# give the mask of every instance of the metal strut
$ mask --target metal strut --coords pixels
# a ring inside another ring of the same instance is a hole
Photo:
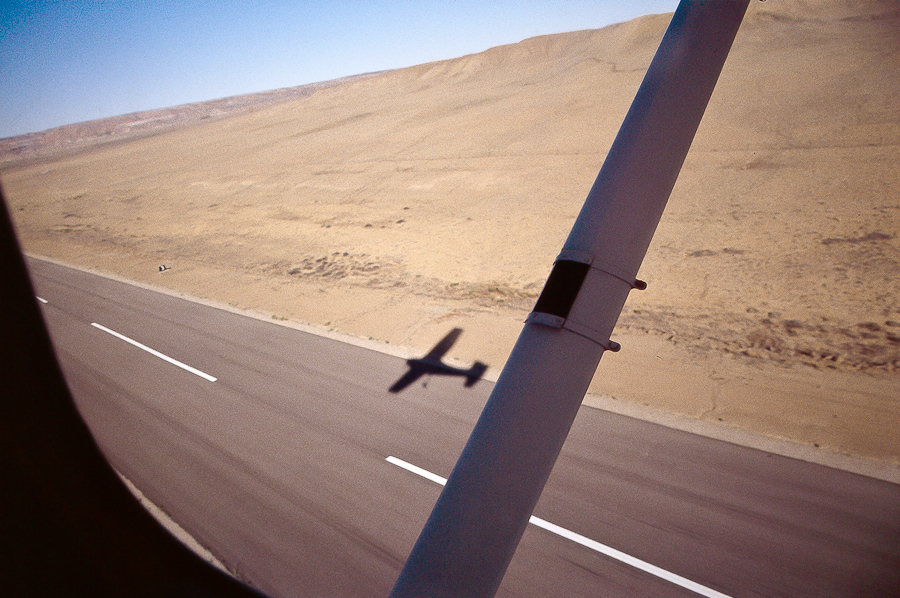
[[[750,0],[681,0],[630,109],[534,309],[530,315],[482,413],[392,591],[393,598],[491,597],[495,594],[558,455],[604,351],[618,347],[609,338],[630,290],[645,286],[635,278]]]

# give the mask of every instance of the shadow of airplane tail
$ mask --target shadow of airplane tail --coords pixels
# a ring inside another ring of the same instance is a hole
[[[481,379],[486,371],[488,366],[480,361],[476,361],[474,365],[468,371],[465,375],[466,376],[466,380],[464,384],[465,387],[472,387]]]

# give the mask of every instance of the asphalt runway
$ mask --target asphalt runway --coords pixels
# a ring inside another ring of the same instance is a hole
[[[111,464],[240,577],[271,596],[387,596],[427,517],[493,386],[485,380],[465,389],[462,377],[428,376],[396,395],[387,390],[407,369],[399,358],[35,259],[27,261],[61,363],[79,409]],[[675,430],[583,406],[534,515],[547,526],[529,525],[497,596],[573,596],[900,597],[900,486]],[[398,464],[403,462],[429,473],[432,479]]]

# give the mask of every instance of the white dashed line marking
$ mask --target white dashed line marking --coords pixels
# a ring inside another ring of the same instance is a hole
[[[143,350],[155,356],[176,366],[194,374],[211,382],[215,382],[217,378],[183,363],[153,349],[117,332],[103,326],[97,323],[91,323],[92,326]]]
[[[616,560],[708,598],[732,598],[727,595],[692,581],[593,540],[577,533],[534,516],[530,516],[529,523]],[[438,484],[445,486],[447,479],[390,455],[386,461]]]

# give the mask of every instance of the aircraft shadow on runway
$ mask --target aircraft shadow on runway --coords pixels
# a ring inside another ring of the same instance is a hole
[[[414,383],[423,376],[428,375],[461,376],[465,378],[465,387],[473,387],[484,374],[488,366],[478,360],[470,369],[457,368],[444,363],[442,358],[457,340],[463,331],[459,328],[454,328],[442,339],[422,358],[406,360],[409,370],[388,389],[393,393],[398,393]]]

